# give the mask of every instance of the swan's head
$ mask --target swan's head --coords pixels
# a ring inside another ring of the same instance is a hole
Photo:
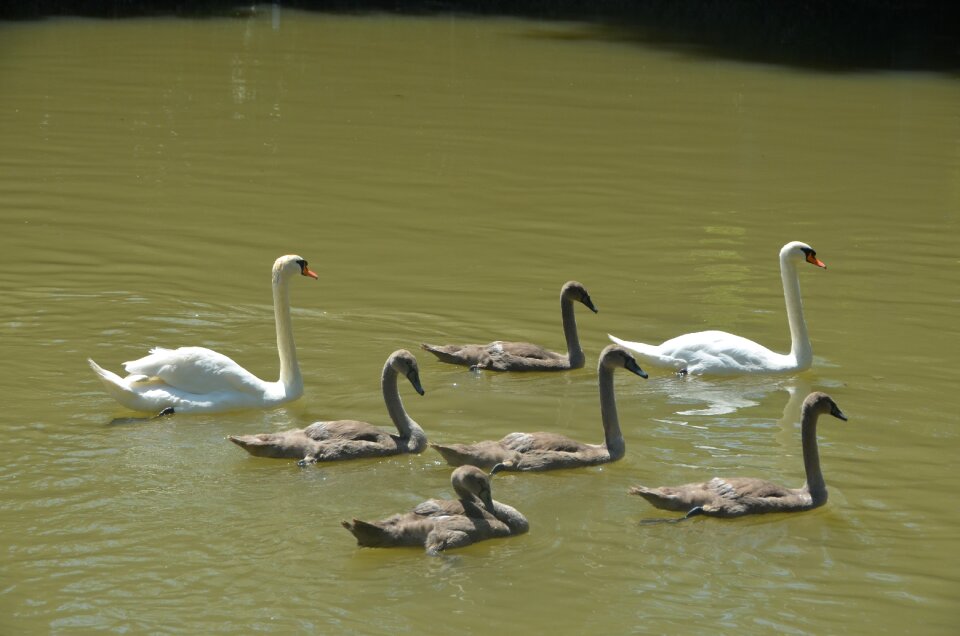
[[[829,414],[841,420],[846,421],[848,419],[830,396],[822,392],[813,392],[805,398],[802,408],[805,411],[812,411],[818,415],[823,414]]]
[[[278,258],[275,262],[273,268],[273,278],[274,282],[278,282],[283,279],[288,279],[293,275],[298,274],[316,279],[319,278],[317,274],[308,268],[308,264],[306,260],[297,255],[286,255]]]
[[[648,376],[639,365],[631,353],[626,349],[620,345],[610,344],[602,351],[600,356],[599,367],[610,369],[624,368],[643,378],[647,378]]]
[[[399,350],[392,353],[387,362],[390,367],[399,374],[407,378],[417,392],[421,397],[425,393],[420,381],[419,370],[417,362],[414,356],[408,350]]]
[[[595,313],[599,311],[594,305],[587,291],[583,285],[576,281],[569,281],[562,286],[561,295],[563,299],[580,302],[586,306]]]
[[[455,492],[462,497],[469,495],[479,498],[487,509],[492,512],[494,508],[490,483],[488,475],[482,469],[469,465],[464,465],[454,470],[451,476],[451,483]]]
[[[799,241],[794,241],[786,244],[780,251],[781,260],[787,258],[797,261],[805,261],[818,267],[826,269],[826,265],[817,258],[815,250],[807,244]]]

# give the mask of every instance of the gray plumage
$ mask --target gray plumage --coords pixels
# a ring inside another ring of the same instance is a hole
[[[527,532],[529,527],[527,520],[522,514],[512,507],[492,499],[489,476],[474,466],[464,466],[456,469],[451,476],[451,485],[458,496],[457,500],[428,500],[418,505],[410,512],[399,514],[377,522],[367,522],[356,519],[340,523],[355,536],[359,546],[374,547],[423,546],[428,554],[436,555],[445,550],[460,547],[491,538],[511,536]]]
[[[601,407],[601,415],[605,439],[604,444],[587,444],[556,433],[546,432],[525,433],[521,432],[510,433],[498,441],[483,441],[472,444],[430,445],[436,450],[452,465],[472,465],[488,469],[498,466],[500,470],[517,471],[538,471],[594,465],[620,460],[625,452],[625,444],[619,424],[614,391],[613,371],[618,368],[624,368],[641,377],[648,377],[627,350],[617,345],[608,345],[601,354],[598,366],[598,379]]]
[[[752,478],[714,478],[707,482],[655,488],[637,486],[630,489],[630,494],[639,495],[657,508],[686,513],[688,517],[700,514],[719,517],[732,517],[773,512],[796,512],[808,510],[825,504],[828,496],[820,465],[816,434],[817,419],[822,414],[828,414],[845,421],[846,417],[830,396],[820,392],[812,392],[804,401],[801,409],[803,455],[807,481],[801,488],[793,489],[760,479]]]
[[[428,443],[422,428],[406,413],[399,395],[397,384],[397,375],[405,376],[420,395],[425,394],[420,382],[418,365],[413,355],[404,349],[392,353],[382,369],[381,386],[388,412],[397,430],[395,434],[363,421],[347,420],[317,422],[303,429],[294,429],[282,432],[240,436],[228,436],[229,440],[253,455],[261,457],[299,459],[301,466],[317,462],[422,452]]]
[[[563,326],[567,347],[567,354],[550,351],[538,345],[522,342],[495,341],[488,344],[444,345],[421,344],[423,349],[432,353],[442,362],[468,366],[472,368],[499,371],[534,371],[565,370],[581,368],[585,365],[585,356],[579,340],[573,305],[573,301],[581,302],[596,314],[597,310],[583,285],[575,281],[568,281],[561,289],[561,309]]]

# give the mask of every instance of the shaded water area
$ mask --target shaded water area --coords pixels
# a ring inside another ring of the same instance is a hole
[[[609,37],[577,23],[453,17],[332,16],[283,10],[239,19],[54,20],[0,24],[0,282],[4,445],[0,446],[0,632],[363,633],[643,632],[953,633],[960,579],[948,556],[956,553],[957,353],[960,83],[935,73],[828,73],[706,58]],[[360,550],[339,520],[379,518],[449,492],[449,470],[436,453],[297,468],[296,462],[253,458],[224,439],[231,434],[277,431],[337,417],[388,423],[377,382],[386,355],[401,347],[418,355],[425,397],[402,385],[403,404],[435,442],[490,440],[516,430],[547,430],[601,442],[595,361],[609,333],[649,343],[708,327],[732,331],[786,352],[789,342],[776,254],[790,239],[810,242],[829,269],[802,268],[800,281],[816,360],[811,371],[783,377],[681,378],[650,369],[648,381],[621,372],[615,379],[627,457],[605,467],[493,478],[494,496],[526,513],[531,532],[430,558],[417,549]],[[302,254],[321,278],[292,280],[293,322],[307,394],[283,408],[130,423],[93,378],[86,357],[114,370],[155,346],[203,345],[224,352],[263,378],[277,377],[268,269],[284,253]],[[805,514],[650,525],[641,522],[670,516],[627,494],[628,487],[741,474],[801,485],[798,403],[812,390],[828,391],[851,419],[821,424],[821,455],[831,500]],[[600,312],[577,312],[587,368],[561,374],[479,375],[432,360],[418,343],[520,339],[562,349],[557,295],[569,278],[584,282]]]

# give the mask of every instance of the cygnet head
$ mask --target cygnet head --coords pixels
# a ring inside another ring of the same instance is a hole
[[[810,411],[817,414],[829,414],[841,420],[846,421],[848,419],[831,397],[825,393],[821,392],[813,392],[805,398],[802,408],[804,412]]]
[[[414,356],[408,350],[402,349],[394,352],[388,359],[387,364],[400,375],[405,376],[417,392],[421,397],[425,393],[420,381],[419,370],[417,362]]]
[[[472,495],[480,499],[488,510],[492,512],[494,508],[493,503],[489,477],[482,469],[470,465],[464,465],[454,470],[451,476],[451,483],[456,493],[462,497]]]
[[[643,378],[647,378],[648,376],[639,365],[631,353],[623,347],[615,344],[611,344],[604,348],[600,356],[599,367],[610,369],[624,368]]]
[[[582,284],[576,281],[569,281],[562,286],[561,297],[567,300],[576,301],[580,302],[586,306],[596,314],[598,311],[590,297],[588,292]]]

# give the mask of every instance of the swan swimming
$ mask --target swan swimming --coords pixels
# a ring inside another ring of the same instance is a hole
[[[706,375],[710,374],[725,375],[745,373],[782,373],[806,370],[812,365],[813,354],[803,313],[797,264],[804,261],[826,270],[826,265],[817,258],[815,250],[805,243],[794,241],[783,246],[779,255],[781,274],[791,339],[791,351],[787,354],[777,353],[751,340],[726,332],[713,330],[685,334],[656,345],[627,341],[609,334],[611,340],[636,353],[644,366],[666,368],[682,374]]]
[[[177,349],[155,348],[145,357],[122,364],[128,376],[122,377],[101,367],[90,358],[88,362],[110,395],[123,406],[136,411],[170,413],[209,413],[248,408],[267,408],[298,399],[303,394],[303,381],[298,364],[292,330],[288,288],[289,279],[297,274],[315,279],[319,276],[309,269],[307,261],[297,255],[287,255],[276,259],[272,271],[272,282],[277,344],[280,361],[280,376],[277,382],[268,382],[260,379],[225,355],[203,347],[181,347]]]
[[[828,495],[820,464],[816,433],[818,417],[825,413],[844,421],[848,420],[831,397],[821,392],[813,392],[806,397],[801,408],[802,444],[806,481],[802,488],[792,489],[758,478],[714,478],[707,482],[655,488],[637,486],[630,489],[630,494],[640,495],[656,508],[687,513],[684,518],[700,515],[719,517],[730,517],[775,512],[797,512],[813,509],[826,503]]]

